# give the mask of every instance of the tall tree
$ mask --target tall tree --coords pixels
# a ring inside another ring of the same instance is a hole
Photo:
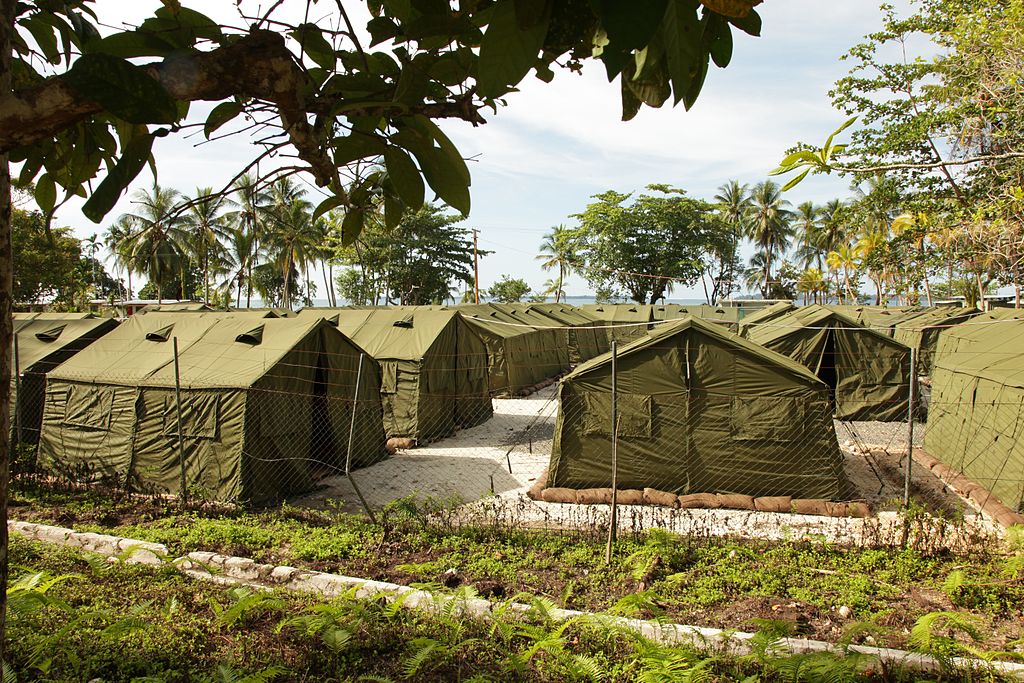
[[[246,233],[245,242],[253,250],[244,258],[245,277],[238,282],[244,280],[246,289],[246,308],[250,307],[253,288],[252,270],[258,263],[258,255],[263,236],[264,214],[269,202],[269,195],[255,175],[246,172],[236,180],[232,187],[232,194],[225,199],[225,205],[234,209],[225,214],[225,217],[236,231],[240,230]],[[239,241],[236,234],[232,241],[237,245]],[[240,295],[236,304],[240,307]]]
[[[717,188],[718,192],[714,197],[719,213],[724,219],[732,234],[732,254],[728,261],[730,265],[729,269],[725,275],[727,282],[727,289],[732,292],[738,261],[739,242],[745,232],[745,223],[751,203],[748,184],[741,184],[736,180],[731,180]]]
[[[593,288],[623,289],[637,303],[655,303],[670,292],[674,283],[690,286],[697,282],[704,271],[703,257],[712,231],[713,204],[687,197],[684,190],[663,185],[649,185],[648,189],[658,194],[636,196],[610,191],[596,195],[584,212],[573,216],[579,220],[577,235],[581,272]]]
[[[203,300],[210,302],[211,263],[218,262],[221,248],[221,240],[226,234],[226,227],[221,213],[224,202],[224,196],[215,195],[212,187],[198,187],[195,196],[188,200],[188,210],[183,219],[184,226],[190,231],[187,247],[191,256],[201,267],[203,274]]]
[[[572,272],[573,263],[576,259],[574,241],[574,233],[562,225],[551,228],[550,232],[545,235],[541,243],[540,252],[535,258],[542,261],[541,266],[544,270],[558,269],[558,277],[551,290],[554,294],[556,303],[560,301],[563,294],[564,279]]]
[[[163,299],[162,283],[167,280],[183,273],[187,256],[188,233],[181,215],[177,210],[181,195],[177,191],[154,184],[152,190],[140,189],[134,194],[134,202],[137,206],[135,212],[124,214],[122,218],[131,231],[126,241],[132,269],[147,276],[156,288],[158,301]]]
[[[792,225],[793,213],[787,208],[791,204],[782,197],[782,192],[777,184],[769,180],[755,185],[751,193],[746,225],[747,235],[759,250],[762,255],[763,274],[760,286],[762,294],[765,298],[772,296],[772,266],[774,258],[784,255],[789,248],[794,232]]]
[[[806,269],[815,263],[820,274],[823,261],[823,255],[821,247],[821,209],[810,201],[805,201],[798,205],[793,217],[793,226],[799,245],[795,256]]]

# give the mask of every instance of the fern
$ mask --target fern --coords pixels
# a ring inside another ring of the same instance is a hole
[[[286,668],[279,666],[272,666],[250,674],[237,670],[230,666],[222,664],[215,669],[214,673],[208,676],[206,680],[210,683],[268,683],[278,677],[288,672]]]
[[[636,617],[646,612],[656,615],[661,615],[664,611],[658,603],[656,599],[656,594],[652,591],[648,590],[627,595],[617,601],[615,605],[607,611],[610,613],[630,617]]]
[[[968,636],[972,642],[979,642],[982,638],[977,618],[972,615],[958,612],[940,611],[926,614],[919,618],[911,630],[908,643],[913,650],[934,657],[946,671],[954,669],[954,657],[977,652],[957,639],[958,635]]]
[[[438,641],[431,638],[422,637],[411,640],[409,646],[412,651],[409,656],[405,657],[402,662],[402,669],[406,678],[411,678],[417,674],[431,656],[438,650],[443,648],[442,644]]]
[[[248,620],[252,616],[271,611],[281,611],[286,605],[285,601],[269,593],[263,592],[257,592],[245,587],[238,587],[227,590],[226,594],[231,604],[226,608],[217,601],[211,602],[211,607],[215,612],[217,622],[229,629]]]

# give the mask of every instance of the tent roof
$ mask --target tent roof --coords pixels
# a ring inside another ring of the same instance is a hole
[[[89,319],[99,317],[91,312],[64,312],[49,311],[45,312],[13,312],[13,320],[72,320]]]
[[[580,308],[601,320],[616,322],[648,322],[653,321],[652,306],[643,304],[587,304]]]
[[[535,331],[533,327],[529,327],[522,321],[489,304],[460,305],[457,310],[467,321],[492,334],[505,338],[517,336]]]
[[[778,302],[759,308],[744,316],[740,322],[741,329],[750,325],[754,325],[774,319],[792,311],[796,308],[794,304],[790,302]]]
[[[23,373],[34,365],[85,337],[97,337],[106,333],[118,326],[118,322],[110,318],[81,318],[77,319],[53,320],[50,319],[14,320],[14,327],[18,343],[18,363]]]
[[[569,305],[549,303],[541,303],[539,304],[530,304],[525,308],[529,311],[535,311],[565,325],[582,326],[594,326],[595,319],[587,315],[581,310]]]
[[[735,352],[747,354],[764,360],[765,364],[772,364],[789,373],[796,378],[816,384],[820,383],[819,379],[803,365],[784,355],[770,350],[725,330],[721,326],[690,316],[659,325],[652,331],[618,349],[617,354],[619,358],[644,351],[659,342],[692,329],[713,337],[733,348]],[[610,363],[612,354],[608,352],[582,363],[572,372],[563,377],[563,381],[578,377]]]
[[[791,312],[764,323],[750,327],[747,338],[758,344],[768,344],[777,339],[794,334],[800,334],[803,329],[828,327],[837,328],[851,328],[862,334],[872,335],[888,345],[899,344],[885,334],[861,324],[851,318],[828,307],[816,305],[795,308]]]
[[[157,304],[149,304],[140,309],[137,313],[146,313],[158,311],[164,312],[205,311],[214,311],[215,309],[207,304],[202,302],[188,301],[190,302],[181,302]]]
[[[984,378],[1005,385],[1024,388],[1024,311],[1011,309],[1001,309],[978,315],[941,333],[966,342],[967,346],[958,346],[953,352],[936,355],[936,366],[951,371]],[[1002,310],[1013,311],[1003,314]]]
[[[337,328],[376,359],[419,360],[423,358],[437,338],[453,320],[460,317],[458,311],[441,307],[405,307],[398,308],[359,310],[343,309],[304,309],[296,319],[305,319],[314,314],[321,315],[331,321],[337,316]]]
[[[171,387],[175,384],[173,338],[177,337],[181,385],[191,387],[229,388],[250,386],[266,374],[290,351],[310,334],[328,324],[320,318],[294,319],[257,319],[250,317],[220,317],[163,314],[133,317],[117,329],[91,345],[55,370],[50,376],[56,379],[136,386]]]

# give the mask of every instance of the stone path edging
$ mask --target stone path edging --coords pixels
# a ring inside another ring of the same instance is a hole
[[[132,539],[12,520],[8,524],[9,531],[32,540],[80,549],[135,564],[159,565],[169,561],[190,577],[219,583],[247,585],[266,590],[280,589],[307,593],[329,598],[338,597],[352,591],[356,598],[365,599],[383,595],[388,601],[402,599],[402,608],[432,611],[447,609],[455,600],[458,613],[481,619],[493,618],[497,604],[481,598],[467,598],[434,593],[402,585],[291,567],[258,563],[251,559],[202,551],[192,552],[181,558],[171,559],[165,545]],[[628,618],[558,608],[549,613],[553,619],[589,618],[632,630],[655,642],[667,645],[688,645],[703,651],[741,656],[751,652],[752,633]],[[896,649],[852,645],[848,650],[874,657],[887,664],[896,664],[927,673],[941,672],[940,663],[930,656]],[[784,638],[778,642],[779,653],[842,652],[834,644],[810,639]],[[967,668],[988,669],[1024,680],[1024,664],[1009,662],[989,662],[966,658],[954,658],[956,665]],[[531,605],[511,602],[506,611],[523,614],[531,611]]]

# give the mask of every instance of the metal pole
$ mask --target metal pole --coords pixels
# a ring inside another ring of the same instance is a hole
[[[15,386],[15,400],[14,405],[15,413],[16,439],[19,446],[23,443],[22,427],[21,384],[20,359],[19,350],[18,335],[15,331],[13,341],[13,351]]]
[[[612,376],[611,417],[612,430],[611,435],[611,505],[609,531],[606,552],[606,563],[610,564],[613,550],[613,546],[617,536],[617,412],[617,343],[614,339],[611,343],[611,372]]]
[[[474,258],[474,288],[475,304],[479,304],[479,281],[478,260],[477,239],[479,231],[476,229],[472,229],[474,242],[473,241]]]
[[[184,445],[180,388],[180,375],[178,345],[178,340],[176,336],[172,338],[173,346],[173,353],[175,380],[175,394],[177,422],[179,460],[180,469],[179,496],[182,504],[187,505],[188,501],[186,471],[186,463]]]
[[[357,370],[356,382],[353,394],[352,407],[347,447],[345,469],[345,473],[356,494],[372,523],[376,523],[375,517],[371,509],[357,485],[351,473],[351,459],[354,440],[354,435],[361,382],[365,354],[360,354]]]
[[[914,421],[914,411],[916,380],[916,349],[911,346],[910,353],[910,377],[908,401],[908,436],[907,457],[905,471],[903,501],[904,507],[908,507],[910,502],[910,495],[912,475],[913,455]]]

